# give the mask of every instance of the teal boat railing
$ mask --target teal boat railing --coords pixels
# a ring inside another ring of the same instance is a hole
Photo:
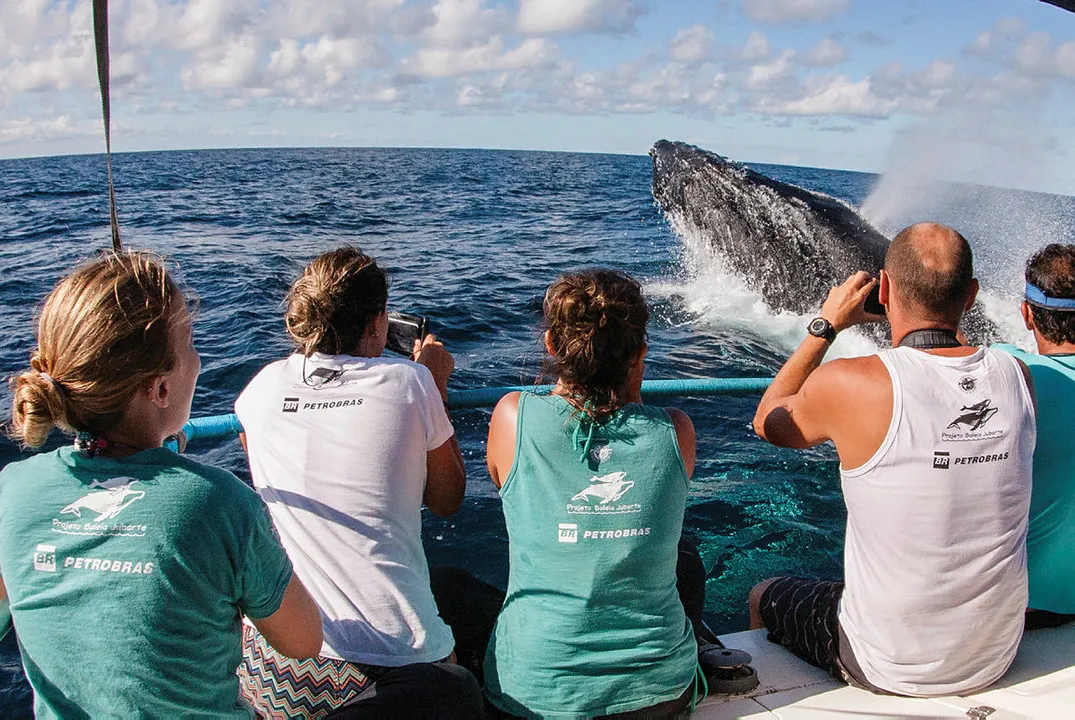
[[[742,396],[762,393],[772,383],[772,378],[703,378],[699,379],[650,380],[642,382],[643,399],[650,400],[680,396]],[[190,419],[182,430],[181,441],[170,440],[167,445],[175,449],[185,447],[187,443],[225,438],[242,433],[242,427],[234,413]],[[448,391],[448,405],[451,410],[460,410],[494,406],[507,393],[515,391],[528,391],[543,394],[551,391],[553,385],[519,385]]]

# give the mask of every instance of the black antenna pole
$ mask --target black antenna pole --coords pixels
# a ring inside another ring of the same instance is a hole
[[[106,146],[107,173],[112,241],[113,250],[117,252],[122,250],[115,199],[112,169],[110,134],[110,85],[108,23],[108,0],[93,0],[93,15],[97,68],[102,102],[102,109]]]

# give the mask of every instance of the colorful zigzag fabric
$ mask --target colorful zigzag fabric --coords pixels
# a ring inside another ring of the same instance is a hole
[[[320,657],[303,660],[287,658],[275,652],[254,628],[244,624],[243,659],[238,669],[241,696],[251,704],[260,717],[283,720],[291,718],[321,718],[355,700],[372,681],[362,665],[341,660]]]

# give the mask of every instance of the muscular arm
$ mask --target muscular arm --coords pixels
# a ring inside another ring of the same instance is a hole
[[[844,468],[856,468],[870,458],[882,442],[891,419],[892,389],[882,362],[875,356],[834,361],[821,365],[829,343],[823,339],[808,335],[781,369],[759,403],[754,420],[754,429],[759,436],[775,445],[793,448],[807,448],[831,439],[835,442]],[[876,281],[861,271],[853,275],[841,285],[832,289],[821,310],[821,316],[829,320],[837,331],[879,318],[865,313],[863,303]]]
[[[832,438],[826,424],[827,415],[823,406],[831,394],[832,374],[829,366],[822,372],[819,367],[830,344],[823,339],[809,335],[780,370],[761,399],[754,418],[754,430],[760,437],[777,446],[796,448],[811,447]]]
[[[508,475],[514,460],[517,427],[518,405],[520,393],[514,391],[504,396],[498,403],[491,417],[487,445],[487,466],[494,485],[499,489]]]
[[[313,657],[319,654],[323,641],[321,616],[318,608],[297,576],[293,573],[280,606],[271,616],[258,619],[250,618],[255,626],[273,648],[285,656],[298,659]]]

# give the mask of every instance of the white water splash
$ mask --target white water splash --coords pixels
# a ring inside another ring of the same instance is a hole
[[[1041,188],[1052,186],[1058,159],[1032,116],[1016,112],[1005,114],[962,113],[923,121],[894,137],[886,170],[862,206],[862,214],[890,236],[912,222],[933,221],[955,226],[968,240],[974,250],[976,273],[989,293],[1019,298],[1022,292],[1023,263],[1032,252],[1050,242],[1069,242],[1075,233],[1075,206],[1070,198],[1038,192],[1004,189],[1000,186]],[[1000,315],[990,315],[1007,327],[1002,310]]]
[[[806,325],[817,313],[803,315],[785,311],[775,312],[768,307],[760,292],[750,289],[744,281],[728,270],[721,257],[714,252],[709,242],[692,225],[680,221],[672,215],[666,215],[682,246],[680,277],[648,284],[646,290],[651,295],[669,297],[678,295],[683,298],[687,310],[696,317],[698,324],[757,337],[791,353],[806,336]],[[878,350],[873,340],[855,330],[840,334],[828,358],[863,356]]]
[[[666,216],[681,244],[680,277],[647,284],[647,293],[660,297],[682,296],[686,308],[701,325],[757,337],[790,353],[806,338],[806,326],[816,313],[800,314],[770,309],[759,292],[752,289],[729,269],[701,232],[672,214]],[[1034,351],[1033,335],[1026,330],[1019,311],[1021,296],[1006,289],[991,288],[984,282],[978,297],[987,315],[999,326],[1002,336],[1025,350]],[[841,334],[826,359],[869,355],[880,349],[871,337],[854,329]],[[1003,252],[987,258],[991,261],[999,260],[1010,266],[986,272],[991,276],[1010,274],[1014,256]],[[1021,275],[1021,264],[1016,270]]]

